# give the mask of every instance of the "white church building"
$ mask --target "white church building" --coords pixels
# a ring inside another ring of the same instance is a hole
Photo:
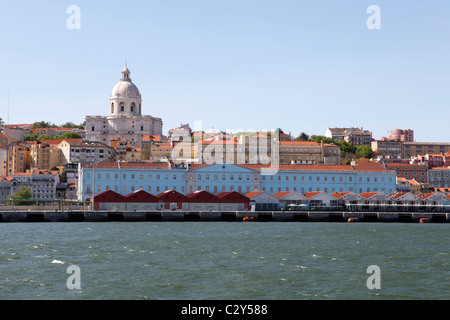
[[[147,115],[142,116],[142,101],[140,92],[130,78],[130,72],[126,65],[122,72],[122,77],[118,83],[114,86],[110,95],[110,112],[109,116],[86,116],[85,136],[87,140],[101,142],[110,146],[110,141],[117,137],[128,140],[131,146],[136,147],[140,147],[142,135],[162,135],[162,119]]]

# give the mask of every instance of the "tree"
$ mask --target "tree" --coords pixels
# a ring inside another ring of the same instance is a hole
[[[31,187],[21,186],[20,186],[15,193],[15,194],[10,197],[12,199],[30,199],[33,197],[33,193]]]
[[[0,126],[3,126],[4,124],[4,120],[3,122],[2,118],[0,118]]]
[[[24,137],[24,141],[36,141],[38,140],[38,136],[35,134],[29,134],[31,135],[25,134]]]
[[[300,132],[302,133],[296,138],[296,141],[308,141],[310,137],[309,135],[304,132]]]
[[[41,121],[39,122],[35,122],[32,127],[32,129],[43,128],[57,127],[56,125],[49,122]]]
[[[72,122],[68,122],[62,125],[63,128],[75,128],[78,126],[76,125]]]
[[[357,157],[362,158],[371,159],[373,155],[373,151],[370,146],[365,145],[361,145],[356,147],[356,153]]]
[[[59,139],[79,139],[83,137],[79,134],[74,132],[66,132],[57,137]]]

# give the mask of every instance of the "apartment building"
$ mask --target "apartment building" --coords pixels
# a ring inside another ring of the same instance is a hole
[[[428,171],[428,181],[431,187],[436,188],[450,188],[450,166],[446,167],[442,167],[430,168]]]
[[[101,162],[116,161],[115,149],[105,144],[100,142],[80,141],[73,141],[63,140],[58,146],[59,149],[61,149],[61,164],[63,165],[69,163],[89,163],[91,164]]]
[[[425,142],[402,142],[402,157],[409,159],[417,155],[434,154],[444,154],[450,151],[450,143]]]
[[[393,163],[386,163],[386,168],[390,169],[395,171],[398,178],[414,179],[420,183],[428,183],[428,168],[426,165],[418,164]]]
[[[13,174],[26,172],[26,170],[30,169],[30,150],[28,146],[22,143],[15,143],[8,148],[7,161],[7,169],[8,175],[13,175]]]
[[[332,164],[336,165],[340,164],[340,147],[336,145],[305,141],[280,141],[279,150],[279,158],[281,164],[299,163],[320,164]]]
[[[29,144],[30,167],[34,169],[49,170],[53,168],[61,165],[61,150],[57,146],[44,143],[37,141]]]
[[[372,137],[372,133],[368,130],[364,130],[363,128],[352,127],[350,128],[328,128],[325,134],[325,136],[333,139],[337,141],[345,141],[353,144],[357,146],[360,145],[366,145],[371,146]]]
[[[391,130],[391,132],[389,136],[389,140],[393,140],[407,142],[414,142],[414,131],[410,129],[393,129],[395,130]]]
[[[376,140],[371,142],[371,147],[375,155],[378,156],[397,158],[401,157],[402,155],[402,142],[400,141],[382,140]]]
[[[16,173],[12,175],[10,180],[11,190],[11,195],[15,194],[16,191],[22,186],[31,187],[33,194],[33,198],[38,199],[54,199],[56,194],[56,187],[59,182],[59,176],[58,171],[40,170],[32,170],[31,172],[23,173]]]

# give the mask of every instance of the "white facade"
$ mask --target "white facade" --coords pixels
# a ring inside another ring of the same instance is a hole
[[[131,81],[129,68],[125,67],[122,71],[122,78],[114,87],[110,95],[110,111],[109,116],[86,116],[86,140],[102,142],[109,145],[111,140],[116,137],[129,140],[131,147],[140,147],[142,135],[162,135],[162,119],[153,117],[149,115],[142,115],[142,102],[141,95],[135,84]]]

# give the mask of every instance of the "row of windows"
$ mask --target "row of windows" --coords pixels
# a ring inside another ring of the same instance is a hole
[[[290,175],[269,175],[271,176],[262,175],[261,177],[262,181],[312,181],[337,182],[335,181],[344,182],[346,177],[342,176],[337,177],[335,176],[319,176],[321,175],[314,176],[310,175],[306,176]],[[120,175],[122,179],[133,179],[145,180],[143,179],[152,180],[154,176],[156,180],[185,180],[185,174],[128,174],[124,173]],[[242,181],[244,180],[249,181],[251,180],[251,175],[236,175],[232,174],[226,175],[224,174],[220,175],[216,174],[212,175],[208,174],[197,174],[197,181],[206,180],[221,180],[226,181],[227,179],[231,181],[235,180]],[[358,177],[358,182],[386,182],[384,177],[362,177]],[[119,179],[119,173],[112,174],[108,173],[105,174],[97,173],[96,178],[101,179],[105,178],[107,180],[112,178]],[[92,175],[89,171],[86,175],[86,179],[92,179]],[[353,176],[348,176],[348,181],[353,183]],[[195,175],[190,175],[188,180],[193,180]],[[388,181],[392,183],[393,181],[393,177],[388,177]],[[254,180],[258,180],[258,176],[254,175]]]
[[[344,182],[344,176],[340,176],[338,177],[334,176],[328,177],[330,176],[322,176],[318,175],[314,178],[310,174],[307,178],[307,181],[314,181],[321,182],[319,181],[329,182],[327,181],[336,182],[337,180],[340,182]],[[275,180],[274,175],[265,177],[263,174],[262,179],[263,181],[268,180],[272,181],[276,180],[280,181],[290,181],[290,179],[293,181],[298,181],[297,175],[291,175],[293,176],[285,175],[286,176],[277,175],[277,177]],[[358,182],[363,182],[364,180],[367,182],[385,182],[385,177],[372,177],[366,177],[366,180],[362,177],[358,177]],[[300,176],[300,181],[305,181],[307,176]],[[348,181],[353,183],[353,177],[348,175]],[[393,181],[393,177],[389,177],[388,181],[392,183]]]

